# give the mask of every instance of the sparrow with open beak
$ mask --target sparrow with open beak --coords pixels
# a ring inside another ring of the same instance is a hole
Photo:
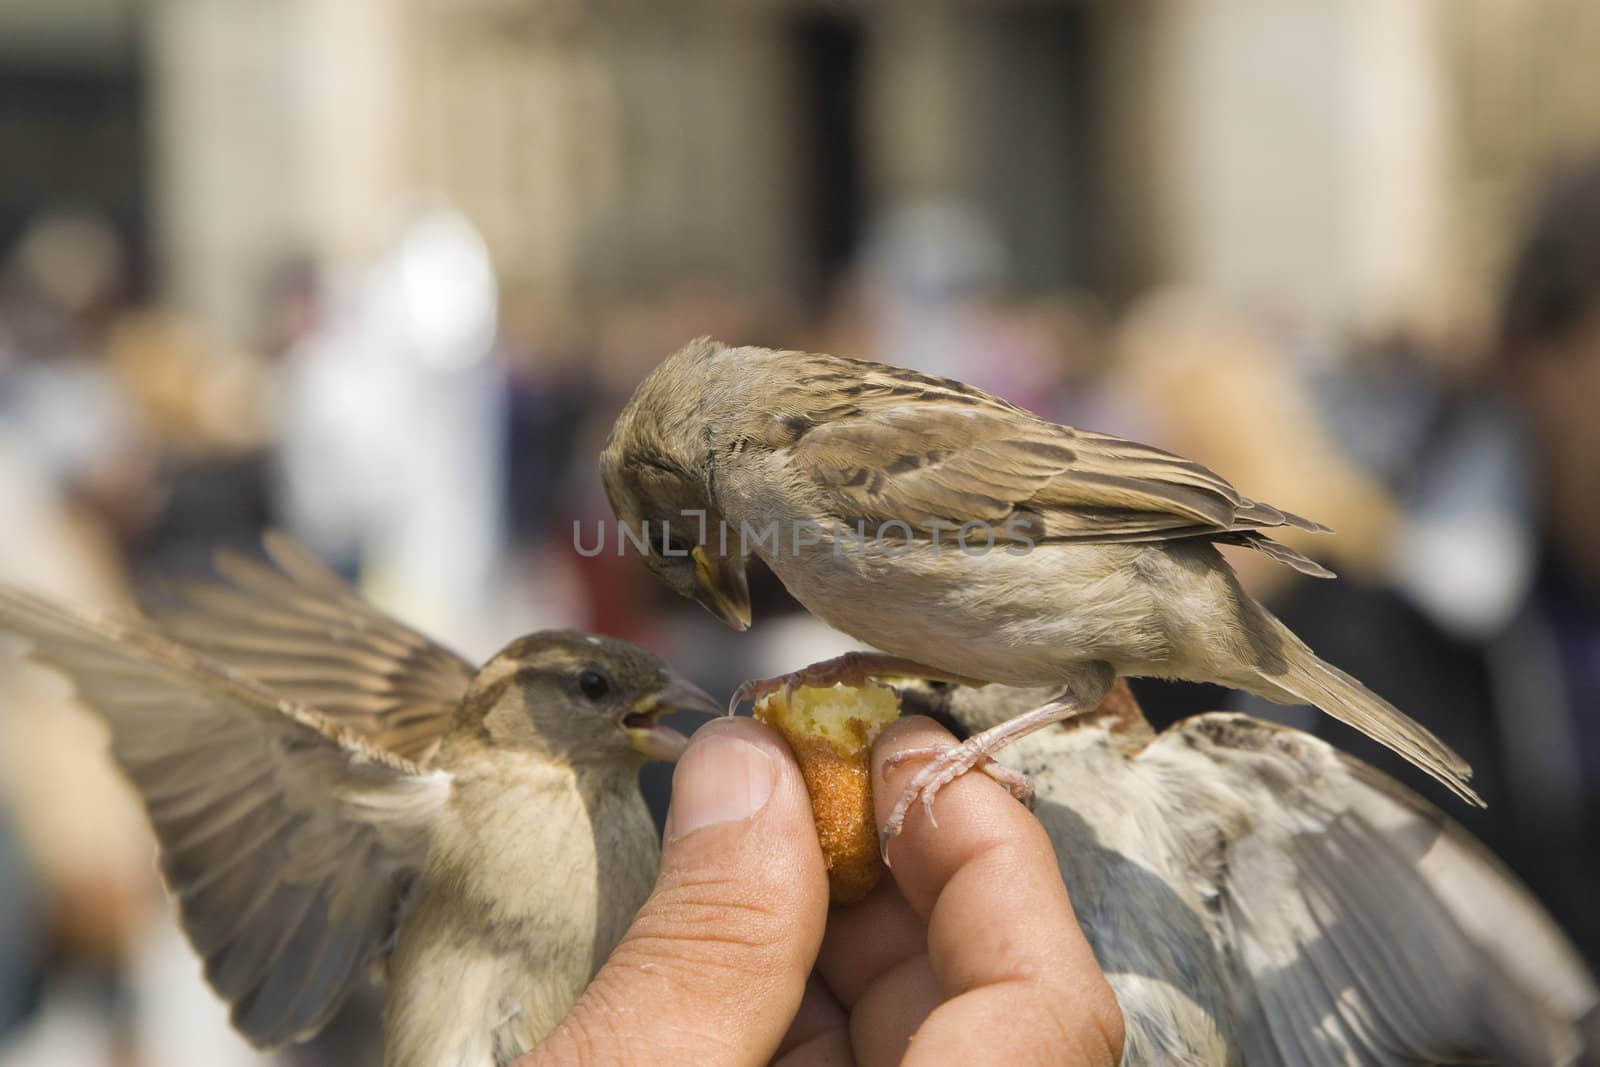
[[[234,1026],[258,1047],[277,1046],[313,1035],[372,969],[386,969],[385,1062],[396,1067],[506,1064],[534,1045],[561,1019],[623,933],[654,883],[660,843],[636,782],[644,759],[676,759],[687,740],[658,720],[675,709],[715,714],[720,706],[644,650],[620,641],[568,631],[540,632],[514,641],[480,669],[377,610],[306,553],[269,534],[272,566],[224,554],[217,562],[225,581],[184,587],[161,623],[91,619],[21,591],[0,587],[0,628],[25,638],[35,659],[71,678],[82,702],[108,722],[113,755],[141,794],[157,836],[164,875],[211,986],[231,1005]]]
[[[1156,448],[1048,422],[961,382],[879,364],[810,353],[727,347],[703,337],[668,358],[641,383],[615,424],[600,462],[605,488],[620,522],[664,534],[645,561],[667,584],[741,626],[749,616],[742,569],[749,554],[760,556],[801,604],[830,625],[888,654],[852,656],[743,688],[748,697],[797,680],[815,684],[874,675],[920,676],[1052,688],[1051,699],[952,748],[899,754],[924,761],[892,813],[886,831],[895,833],[916,797],[929,807],[942,784],[980,764],[1025,796],[1026,781],[987,762],[993,752],[1037,729],[1095,707],[1118,676],[1159,676],[1226,685],[1281,703],[1310,703],[1384,743],[1475,804],[1468,765],[1427,730],[1320,658],[1242,588],[1216,545],[1246,546],[1313,576],[1332,574],[1267,534],[1278,527],[1322,531],[1317,524],[1244,496],[1214,472]]]
[[[1117,684],[1098,709],[1018,741],[1003,758],[1031,775],[1038,791],[1035,813],[1052,840],[1072,907],[1123,1011],[1126,1063],[1209,1067],[1222,1064],[1403,1065],[1440,1062],[1557,1065],[1596,1063],[1600,994],[1574,949],[1536,900],[1470,835],[1399,784],[1308,734],[1232,712],[1196,715],[1155,734],[1124,683]],[[914,685],[905,690],[905,712],[931,714],[976,734],[1035,706],[1050,693],[994,686],[935,690]]]

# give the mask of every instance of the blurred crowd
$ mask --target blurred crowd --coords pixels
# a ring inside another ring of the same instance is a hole
[[[1592,962],[1600,952],[1600,494],[1600,163],[1557,176],[1529,216],[1490,336],[1311,336],[1189,292],[1156,292],[1114,309],[1083,292],[1017,293],[1005,288],[1004,253],[979,219],[941,202],[906,208],[872,236],[816,315],[754,305],[730,279],[691,276],[653,297],[580,315],[558,314],[500,291],[481,236],[446,203],[419,202],[383,254],[355,276],[328,276],[309,261],[288,263],[262,287],[259,337],[245,349],[224,343],[176,310],[133,300],[119,234],[103,218],[67,210],[41,212],[0,259],[0,576],[92,608],[122,608],[174,578],[204,574],[218,546],[252,551],[263,528],[285,528],[399,615],[477,658],[530,629],[572,625],[632,638],[664,653],[714,692],[833,653],[847,642],[802,615],[769,575],[753,581],[757,629],[742,638],[657,586],[634,558],[575,552],[574,533],[610,519],[593,464],[613,416],[640,377],[664,355],[694,336],[871,358],[965,379],[1049,418],[1149,441],[1212,465],[1246,492],[1325,522],[1339,534],[1294,542],[1341,572],[1340,582],[1311,582],[1254,553],[1235,559],[1248,584],[1317,649],[1428,726],[1472,762],[1488,811],[1469,813],[1350,731],[1289,709],[1248,708],[1319,731],[1446,806],[1531,884]],[[138,808],[103,756],[95,727],[52,676],[15,666],[8,652],[0,693],[0,1063],[249,1063],[169,920]],[[372,1056],[370,1004],[295,1058],[302,1063],[351,1063]],[[1142,696],[1157,722],[1241,702],[1221,690],[1143,683]]]

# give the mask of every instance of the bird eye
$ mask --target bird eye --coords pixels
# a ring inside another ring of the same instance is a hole
[[[597,669],[589,668],[581,672],[578,678],[578,685],[581,692],[585,697],[591,700],[598,700],[605,696],[610,690],[610,683],[607,677]]]
[[[655,549],[658,555],[678,557],[688,556],[691,547],[687,541],[671,530],[670,525],[663,523],[660,535],[656,540]]]

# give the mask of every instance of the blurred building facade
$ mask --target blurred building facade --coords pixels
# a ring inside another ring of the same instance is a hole
[[[1471,313],[1497,275],[1509,220],[1534,173],[1600,131],[1600,74],[1585,60],[1600,43],[1600,10],[1579,0],[1528,3],[1356,0],[915,1],[687,0],[680,2],[537,0],[285,0],[244,6],[230,0],[13,0],[0,11],[0,66],[14,87],[52,72],[97,72],[103,101],[85,100],[79,120],[104,126],[103,161],[73,194],[108,205],[148,247],[158,289],[242,341],[260,315],[245,299],[288,258],[309,254],[331,264],[358,262],[383,240],[395,204],[419,186],[449,194],[486,233],[507,290],[540,307],[585,307],[638,295],[694,270],[775,300],[818,299],[877,221],[905,201],[952,197],[978,212],[1008,251],[1007,280],[1033,289],[1079,285],[1116,298],[1165,281],[1190,284],[1314,326],[1441,325]],[[36,158],[59,115],[31,114],[7,92],[0,154],[14,163]],[[25,199],[30,174],[8,165],[0,205]]]

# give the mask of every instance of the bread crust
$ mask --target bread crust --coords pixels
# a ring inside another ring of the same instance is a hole
[[[818,838],[827,868],[831,904],[848,904],[862,899],[877,883],[883,871],[871,785],[870,749],[880,730],[899,715],[899,697],[886,687],[868,683],[860,687],[835,686],[830,688],[800,687],[787,696],[782,690],[759,701],[754,712],[757,719],[777,729],[789,744],[801,768],[811,800]]]

